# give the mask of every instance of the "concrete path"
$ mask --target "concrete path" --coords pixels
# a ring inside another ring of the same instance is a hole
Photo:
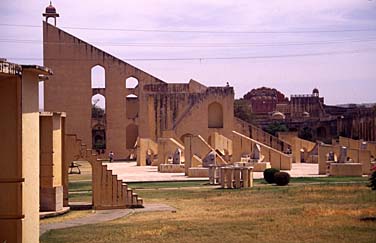
[[[114,174],[118,175],[118,178],[126,182],[144,182],[167,181],[187,181],[204,180],[208,180],[208,178],[189,178],[184,175],[184,173],[158,173],[157,166],[137,166],[135,162],[116,162],[114,163],[106,163],[109,169],[113,170]],[[291,171],[286,171],[293,177],[319,177],[318,172],[318,164],[309,164],[303,163],[297,164],[293,163]],[[263,172],[254,172],[254,179],[263,178]]]
[[[95,224],[113,220],[132,214],[136,212],[152,212],[165,211],[174,212],[177,210],[170,206],[163,204],[144,204],[144,208],[130,209],[101,210],[94,211],[95,213],[82,217],[61,222],[48,224],[40,224],[40,235],[41,235],[50,230],[55,229],[59,229],[79,226],[82,225]]]

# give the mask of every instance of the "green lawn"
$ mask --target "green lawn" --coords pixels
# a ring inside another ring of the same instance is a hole
[[[376,242],[376,220],[361,220],[365,217],[371,218],[376,217],[376,193],[366,186],[366,178],[350,180],[349,178],[336,178],[300,179],[293,179],[290,186],[284,187],[263,184],[262,180],[256,181],[254,188],[250,189],[234,190],[203,187],[192,182],[187,184],[171,183],[169,190],[154,190],[152,183],[134,184],[130,186],[141,188],[150,188],[137,191],[146,203],[164,203],[172,206],[177,209],[176,213],[161,212],[138,213],[127,217],[97,225],[83,226],[58,230],[53,230],[41,236],[41,242],[200,242],[350,242]],[[163,182],[158,188],[168,188]]]

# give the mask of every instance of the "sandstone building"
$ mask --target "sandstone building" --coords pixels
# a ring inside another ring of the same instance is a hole
[[[311,94],[305,94],[291,95],[290,99],[286,98],[282,93],[274,89],[262,87],[263,88],[253,89],[242,98],[246,100],[253,113],[255,123],[264,128],[275,122],[284,124],[292,131],[298,131],[300,135],[307,139],[314,140],[320,140],[329,143],[332,138],[340,136],[350,137],[356,139],[363,139],[369,141],[376,141],[376,110],[373,108],[354,106],[347,107],[331,106],[324,104],[324,97],[320,97],[318,89],[314,88]]]
[[[44,88],[45,110],[67,112],[66,127],[68,134],[77,134],[88,146],[107,155],[109,151],[113,151],[117,159],[133,158],[136,154],[137,138],[148,138],[154,141],[168,133],[170,137],[176,137],[179,141],[186,135],[200,135],[207,139],[212,132],[216,131],[229,137],[233,129],[233,110],[234,92],[232,87],[207,87],[193,80],[188,83],[170,84],[111,55],[44,21],[43,26],[43,33],[44,43],[43,48],[44,64],[49,66],[54,72],[50,82],[46,83]],[[92,85],[92,69],[99,67],[104,70],[104,84],[100,87]],[[92,98],[96,95],[102,95],[105,99],[105,112],[100,112],[92,107]]]
[[[0,142],[0,149],[2,156],[0,163],[0,242],[39,242],[39,237],[39,136],[39,118],[38,95],[38,82],[43,78],[39,75],[46,75],[51,74],[51,70],[47,68],[35,65],[21,65],[10,63],[3,59],[0,62],[0,101],[3,105],[0,114],[1,119],[0,126],[1,141]]]

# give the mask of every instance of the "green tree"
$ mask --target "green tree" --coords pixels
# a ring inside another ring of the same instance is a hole
[[[267,133],[268,133],[274,136],[276,136],[277,132],[287,132],[288,130],[287,126],[284,124],[278,122],[274,122],[270,124],[264,129]]]
[[[243,99],[238,99],[234,101],[234,116],[238,118],[249,123],[252,123],[253,117],[252,118],[252,113],[249,105],[247,101]]]
[[[93,104],[92,107],[92,118],[100,118],[104,117],[105,111],[104,109]]]
[[[303,139],[307,140],[312,141],[313,136],[312,129],[308,127],[304,127],[301,131],[300,129],[298,136]]]

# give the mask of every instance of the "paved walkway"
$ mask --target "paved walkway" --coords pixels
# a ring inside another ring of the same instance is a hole
[[[59,229],[79,226],[82,225],[95,224],[113,220],[129,215],[136,212],[152,212],[165,211],[174,212],[177,210],[170,206],[163,204],[144,204],[144,208],[130,209],[125,209],[103,210],[99,210],[95,211],[95,213],[87,215],[88,216],[78,218],[56,223],[46,224],[40,224],[40,235],[41,235],[50,230],[55,229]]]
[[[118,175],[118,178],[126,182],[145,182],[168,181],[187,181],[204,180],[208,180],[208,178],[189,178],[184,175],[184,173],[158,173],[157,166],[137,166],[135,162],[116,162],[114,163],[107,163],[109,169],[113,170],[114,174]],[[293,177],[321,177],[321,175],[318,175],[318,164],[311,164],[301,163],[297,164],[293,163],[292,166],[292,170],[287,172]],[[263,178],[263,172],[254,172],[254,178],[256,179]]]

